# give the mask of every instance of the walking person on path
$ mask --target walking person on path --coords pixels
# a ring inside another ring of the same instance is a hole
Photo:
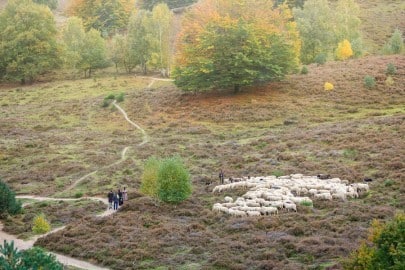
[[[128,200],[128,195],[127,194],[126,187],[124,187],[124,189],[122,193],[123,193],[123,200],[126,201]]]
[[[119,198],[118,194],[114,194],[113,198],[114,206],[114,210],[118,210]]]
[[[112,190],[108,193],[108,209],[112,209],[113,208],[113,204],[114,194]]]
[[[220,184],[224,184],[224,174],[222,169],[221,169],[219,174]]]
[[[119,202],[119,206],[123,205],[123,194],[120,189],[118,189],[118,193],[116,194],[118,194]]]

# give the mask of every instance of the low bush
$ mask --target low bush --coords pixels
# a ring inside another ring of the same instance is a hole
[[[388,76],[385,81],[385,83],[384,81],[385,85],[389,87],[389,86],[393,86],[395,82],[393,78],[390,76]]]
[[[316,55],[314,59],[314,62],[318,64],[318,65],[322,65],[326,63],[327,59],[327,58],[326,54],[322,53],[321,53],[317,55]]]
[[[4,215],[5,214],[9,214],[14,215],[20,213],[22,208],[21,203],[17,201],[15,197],[15,193],[11,190],[7,184],[0,179],[0,216]]]
[[[308,74],[308,67],[307,66],[303,66],[300,73],[304,75],[307,74]]]
[[[115,95],[114,94],[110,94],[106,96],[105,99],[106,100],[114,100],[115,99]]]
[[[76,192],[74,195],[75,198],[81,198],[83,196],[83,192]]]
[[[142,175],[141,178],[141,185],[140,189],[141,193],[142,193],[149,196],[153,198],[157,198],[157,180],[160,161],[156,158],[154,157],[150,157],[146,162],[144,166],[144,170]]]
[[[375,87],[376,83],[376,81],[374,77],[367,75],[364,78],[364,85],[366,88],[371,89]]]
[[[123,93],[119,93],[121,94],[117,95],[116,100],[118,102],[123,102],[124,100],[124,95],[126,94]]]
[[[36,234],[41,234],[49,232],[51,229],[51,227],[49,223],[45,218],[44,215],[39,215],[34,218],[33,223],[32,231]]]
[[[284,174],[284,172],[280,170],[274,170],[271,174],[277,177],[283,176]]]
[[[303,201],[299,204],[306,207],[313,207],[313,203],[310,201]]]
[[[344,269],[402,269],[405,264],[405,214],[399,213],[394,218],[394,219],[384,224],[377,220],[373,221],[367,240],[363,241],[359,248],[351,254],[350,258],[343,262]]]
[[[404,44],[402,36],[402,32],[398,29],[396,29],[388,41],[384,46],[383,49],[383,53],[386,54],[399,54],[403,52],[404,50]]]
[[[385,187],[389,187],[393,185],[394,183],[394,181],[389,179],[388,179],[384,181],[384,185]]]
[[[397,72],[397,70],[394,64],[390,63],[388,64],[387,65],[386,72],[384,72],[388,75],[395,75]]]
[[[330,91],[334,89],[334,85],[332,83],[326,82],[325,81],[324,88],[325,91]]]

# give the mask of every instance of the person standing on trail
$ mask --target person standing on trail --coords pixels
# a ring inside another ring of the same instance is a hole
[[[123,205],[123,194],[120,189],[118,189],[118,193],[117,193],[119,200],[119,204],[120,206]]]
[[[118,194],[113,194],[113,198],[114,208],[112,209],[117,210],[118,210],[119,198]]]
[[[221,169],[219,174],[220,184],[224,184],[224,174],[222,169]]]
[[[112,209],[113,208],[113,204],[114,194],[112,190],[108,193],[108,209]]]
[[[128,195],[127,194],[126,187],[124,187],[124,189],[122,193],[123,193],[123,200],[126,201],[128,200]]]

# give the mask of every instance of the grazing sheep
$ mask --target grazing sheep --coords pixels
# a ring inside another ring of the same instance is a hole
[[[258,211],[247,211],[247,215],[250,216],[261,216],[261,213]]]
[[[293,210],[293,211],[297,212],[296,204],[294,203],[285,202],[283,205],[284,207],[287,211],[288,212],[290,211],[288,210]]]
[[[318,193],[320,194],[315,194],[315,198],[322,200],[332,200],[332,197],[330,193]]]
[[[278,214],[278,209],[275,207],[271,207],[272,206],[268,207],[261,207],[261,208],[260,212],[264,215],[270,215],[274,214],[274,215]]]
[[[227,196],[224,198],[225,202],[230,203],[234,202],[233,201],[233,199],[231,197]]]

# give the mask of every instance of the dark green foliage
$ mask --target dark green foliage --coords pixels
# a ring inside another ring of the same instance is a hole
[[[300,73],[306,75],[304,74],[308,74],[308,70],[307,66],[303,66]]]
[[[106,99],[104,100],[114,100],[115,99],[115,95],[114,94],[110,94],[104,98]]]
[[[349,270],[354,269],[377,270],[381,269],[388,270],[399,270],[404,269],[405,263],[405,216],[403,213],[395,215],[394,219],[382,225],[378,220],[373,222],[370,234],[368,237],[369,242],[363,242],[359,249],[352,254],[351,258],[344,262],[344,268]]]
[[[63,270],[63,265],[57,261],[55,255],[47,254],[43,249],[36,247],[23,251],[18,251],[14,246],[14,242],[8,243],[5,239],[3,246],[0,246],[0,269],[9,270],[37,270],[41,269],[52,270]]]
[[[366,75],[364,78],[364,86],[369,89],[374,88],[376,84],[375,78],[372,76]]]
[[[387,65],[386,72],[384,72],[388,75],[395,75],[397,72],[397,70],[394,64],[390,63]]]
[[[155,6],[160,3],[165,3],[169,6],[168,7],[172,9],[173,8],[184,7],[192,4],[197,2],[197,0],[142,0],[140,5],[143,9],[152,10],[154,6]]]
[[[45,5],[49,7],[49,8],[53,10],[57,8],[58,4],[58,1],[56,0],[33,0],[34,3]]]
[[[13,81],[20,81],[21,83],[32,82],[37,76],[53,69],[60,64],[59,53],[59,48],[56,41],[57,32],[53,15],[48,7],[36,4],[28,0],[22,0],[18,1],[10,1],[6,7],[0,14],[0,76]]]
[[[274,2],[276,7],[284,3],[286,3],[291,9],[294,8],[303,8],[305,1],[306,0],[275,0]]]
[[[404,50],[404,43],[402,35],[402,32],[398,29],[396,29],[388,41],[384,46],[383,49],[383,53],[386,54],[399,54],[403,52]]]
[[[121,93],[117,95],[116,100],[118,102],[123,102],[124,100],[125,94],[123,93]]]
[[[325,64],[327,59],[327,55],[323,53],[319,53],[321,54],[317,54],[315,57],[313,61],[319,65]]]
[[[188,171],[184,166],[182,160],[178,157],[170,157],[172,158],[167,158],[161,161],[159,168],[157,179],[157,186],[158,184],[157,193],[159,199],[165,202],[174,203],[178,203],[186,199],[190,196],[192,191],[190,179],[190,175]]]
[[[19,213],[21,210],[21,203],[17,201],[16,202],[15,194],[8,186],[8,185],[1,180],[0,181],[0,216],[4,214],[11,214],[13,215]]]

